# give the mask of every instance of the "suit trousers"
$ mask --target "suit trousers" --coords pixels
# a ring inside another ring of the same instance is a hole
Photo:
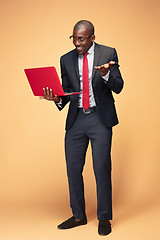
[[[86,114],[83,113],[82,109],[78,111],[76,119],[71,129],[66,131],[65,140],[65,148],[67,171],[68,178],[70,197],[70,204],[73,214],[76,219],[81,219],[86,215],[85,210],[84,185],[82,173],[85,162],[85,158],[88,145],[90,139],[91,143],[92,153],[94,174],[95,174],[97,194],[97,218],[100,220],[106,219],[111,220],[112,218],[112,197],[111,174],[111,150],[112,132],[112,128],[107,128],[100,120],[97,112]]]

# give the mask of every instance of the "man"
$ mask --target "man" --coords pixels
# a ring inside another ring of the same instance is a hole
[[[93,164],[97,188],[97,217],[99,221],[98,228],[99,235],[108,235],[111,231],[111,226],[110,221],[112,218],[112,200],[111,177],[111,153],[112,127],[118,123],[112,92],[120,93],[123,87],[123,81],[119,69],[117,53],[115,49],[95,43],[94,27],[92,23],[86,20],[81,20],[73,27],[73,35],[70,37],[73,41],[75,49],[61,57],[61,65],[62,85],[65,92],[84,92],[81,94],[62,97],[52,95],[52,89],[44,89],[44,98],[55,102],[60,111],[69,101],[70,103],[68,114],[66,122],[65,149],[70,197],[70,205],[72,209],[73,216],[58,226],[59,229],[67,229],[87,224],[87,219],[85,211],[84,189],[82,173],[85,162],[85,156],[89,141],[91,141],[93,160]]]

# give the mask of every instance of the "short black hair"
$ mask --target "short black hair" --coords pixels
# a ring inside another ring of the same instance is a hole
[[[73,30],[78,30],[82,27],[83,27],[88,30],[88,31],[90,35],[94,35],[94,26],[90,21],[86,20],[81,20],[77,22],[74,27]]]

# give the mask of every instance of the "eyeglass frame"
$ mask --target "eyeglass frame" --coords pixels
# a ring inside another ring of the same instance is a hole
[[[72,35],[68,38],[72,39],[73,37],[73,42],[76,41],[76,38],[80,44],[81,43],[83,42],[88,38],[90,38],[93,34],[85,38],[84,37],[79,37],[77,38]],[[83,38],[83,40],[80,40],[80,38],[82,39]]]

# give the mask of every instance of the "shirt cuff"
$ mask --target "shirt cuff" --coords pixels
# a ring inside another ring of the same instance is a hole
[[[61,108],[62,108],[62,98],[59,99],[61,100],[57,103],[55,102],[58,107]]]
[[[108,81],[110,72],[110,70],[107,71],[109,72],[105,75],[100,77],[102,77],[105,81]]]

